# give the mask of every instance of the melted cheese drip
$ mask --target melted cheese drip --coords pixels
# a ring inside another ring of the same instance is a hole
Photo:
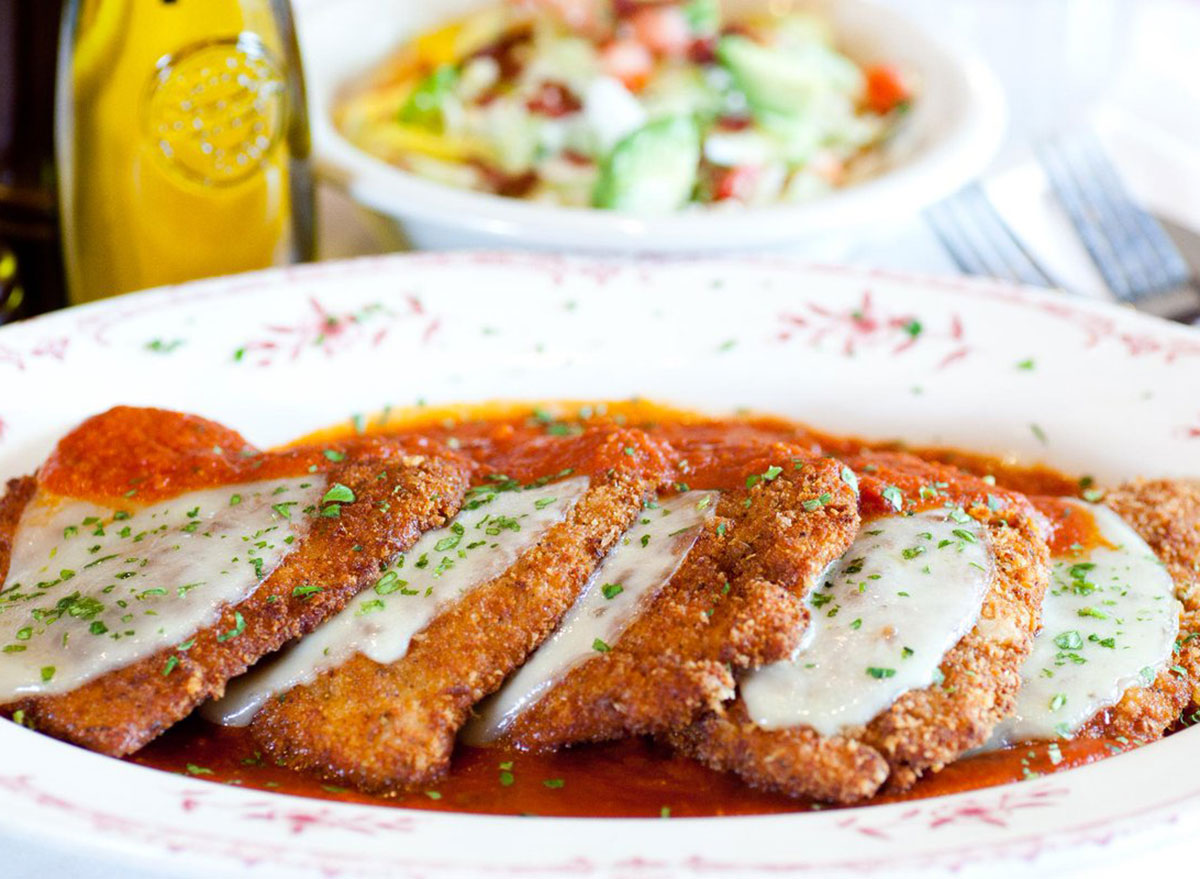
[[[1104,506],[1070,500],[1076,511],[1093,516],[1100,534],[1111,547],[1103,546],[1053,559],[1052,580],[1042,606],[1042,625],[1032,652],[1022,668],[1022,684],[1015,715],[1000,724],[990,745],[995,747],[1018,742],[1070,737],[1102,709],[1116,704],[1129,687],[1150,684],[1169,661],[1178,632],[1180,605],[1174,597],[1174,582],[1148,545],[1116,514]]]
[[[984,527],[961,513],[941,510],[908,516],[887,516],[865,524],[848,552],[831,567],[822,584],[809,595],[813,615],[797,653],[789,660],[764,667],[743,679],[740,690],[753,722],[766,730],[806,725],[827,736],[872,720],[908,690],[924,688],[940,679],[939,665],[945,655],[975,624],[993,576],[993,563]]]
[[[141,509],[116,510],[85,501],[37,492],[24,511],[16,532],[8,576],[0,593],[0,704],[22,696],[68,692],[101,675],[129,665],[186,640],[218,618],[223,607],[243,602],[270,575],[307,531],[312,517],[302,511],[316,508],[326,487],[324,477],[309,476],[228,486],[185,494]]]
[[[245,726],[269,698],[314,680],[321,672],[338,666],[357,653],[383,665],[393,664],[403,658],[414,635],[424,629],[448,604],[503,573],[553,525],[563,520],[589,484],[585,478],[575,478],[527,490],[480,495],[446,527],[426,532],[408,552],[398,557],[374,585],[355,598],[344,610],[271,660],[232,682],[223,698],[203,707],[206,718],[225,725]]]
[[[663,501],[655,508],[649,508],[600,564],[556,631],[497,693],[479,707],[477,715],[463,731],[463,740],[471,744],[484,744],[498,738],[512,722],[577,665],[615,645],[623,632],[675,573],[701,533],[702,526],[715,512],[716,492],[686,492]]]

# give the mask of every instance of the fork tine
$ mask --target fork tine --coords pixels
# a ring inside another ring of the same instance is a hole
[[[934,231],[961,270],[968,274],[1000,278],[1012,282],[1051,287],[1054,283],[1003,220],[980,185],[976,183],[968,186],[955,195],[927,210],[926,217]]]
[[[995,247],[998,254],[1021,282],[1038,286],[1054,286],[1048,274],[1042,269],[1001,216],[980,185],[976,183],[969,186],[964,194],[966,204],[970,206],[973,216]]]
[[[1115,253],[1110,242],[1100,231],[1096,223],[1092,219],[1095,213],[1085,200],[1077,181],[1070,171],[1070,164],[1056,144],[1047,144],[1038,151],[1041,162],[1046,171],[1052,187],[1080,237],[1108,286],[1119,299],[1129,301],[1133,295],[1133,287]]]
[[[1134,302],[1185,283],[1191,273],[1157,222],[1133,202],[1093,136],[1069,140],[1062,139],[1042,145],[1038,152],[1055,192],[1109,287],[1120,300]]]
[[[1132,199],[1114,167],[1093,134],[1082,139],[1080,152],[1098,181],[1112,209],[1120,215],[1123,227],[1129,229],[1132,235],[1138,236],[1139,249],[1156,290],[1163,290],[1186,283],[1192,274],[1189,267],[1161,225]]]
[[[953,202],[956,200],[952,197],[925,210],[925,218],[953,261],[963,273],[976,276],[996,276],[992,266],[965,233],[963,224],[959,222]]]
[[[1095,210],[1101,233],[1107,237],[1117,258],[1122,262],[1126,276],[1131,281],[1136,299],[1140,292],[1160,289],[1167,281],[1163,268],[1154,255],[1153,247],[1141,230],[1136,207],[1130,200],[1114,172],[1108,172],[1108,163],[1100,153],[1100,148],[1090,136],[1084,136],[1064,145],[1064,155],[1081,191]]]

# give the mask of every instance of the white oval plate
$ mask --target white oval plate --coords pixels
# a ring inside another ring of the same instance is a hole
[[[508,254],[464,253],[364,259],[189,284],[77,308],[0,330],[0,477],[27,471],[43,458],[54,439],[84,417],[120,402],[194,411],[235,427],[264,447],[383,405],[513,398],[646,396],[716,411],[747,406],[798,418],[823,428],[1017,454],[1109,480],[1139,473],[1200,475],[1200,334],[1137,315],[1048,293],[983,283],[913,278],[774,260],[628,263]],[[0,833],[174,873],[313,876],[479,877],[774,877],[878,871],[889,875],[933,868],[1003,876],[1016,858],[1046,870],[1120,857],[1200,830],[1200,781],[1190,770],[1200,756],[1200,732],[1188,730],[1135,752],[1052,777],[917,803],[788,816],[671,820],[526,819],[431,813],[305,800],[207,783],[109,760],[0,721]]]

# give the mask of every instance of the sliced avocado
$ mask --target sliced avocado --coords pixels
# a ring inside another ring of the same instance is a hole
[[[602,164],[593,197],[593,206],[643,214],[660,214],[675,210],[688,202],[695,186],[700,155],[700,131],[692,116],[669,116],[649,122],[618,141]]]
[[[443,64],[437,67],[420,82],[402,106],[399,115],[399,121],[403,124],[415,126],[439,133],[443,130],[444,124],[442,105],[445,98],[459,82],[459,73],[453,65]]]
[[[805,114],[820,94],[831,92],[852,95],[860,93],[863,87],[861,71],[850,61],[821,43],[814,41],[786,50],[763,46],[742,35],[727,35],[718,41],[716,52],[718,59],[729,71],[754,110],[796,115]]]

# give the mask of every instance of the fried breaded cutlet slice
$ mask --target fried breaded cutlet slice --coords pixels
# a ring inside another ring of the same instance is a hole
[[[514,720],[505,737],[520,748],[542,749],[640,734],[664,733],[690,724],[702,711],[714,709],[733,695],[734,673],[788,657],[803,633],[809,617],[802,598],[822,571],[848,548],[859,523],[853,476],[832,459],[805,459],[793,448],[777,446],[764,475],[751,475],[752,488],[722,493],[715,516],[672,577],[607,651],[595,654],[575,666]]]
[[[676,746],[712,768],[735,772],[753,786],[797,796],[847,804],[867,798],[883,787],[904,791],[926,772],[935,772],[967,751],[985,743],[996,724],[1012,710],[1020,683],[1020,666],[1030,650],[1039,621],[1040,604],[1049,579],[1044,520],[1022,496],[1004,492],[952,468],[931,464],[901,453],[866,453],[845,460],[860,476],[860,506],[867,534],[875,517],[946,504],[965,513],[984,528],[994,567],[976,624],[943,657],[939,665],[941,681],[902,693],[892,704],[864,725],[842,727],[836,734],[822,735],[806,724],[770,730],[755,725],[742,697],[707,715],[687,729],[667,737]],[[882,677],[888,669],[874,669]]]
[[[266,752],[295,769],[312,770],[369,791],[390,791],[430,783],[447,770],[457,734],[474,704],[497,688],[554,629],[604,555],[635,520],[647,499],[665,482],[669,468],[668,451],[639,430],[595,430],[556,444],[573,450],[568,459],[549,453],[554,468],[563,460],[587,460],[587,466],[573,468],[590,476],[589,486],[562,521],[554,525],[502,575],[475,587],[440,611],[425,628],[414,636],[404,656],[389,666],[360,654],[267,702],[249,727]]]
[[[1171,666],[1161,671],[1151,686],[1128,689],[1119,703],[1099,716],[1084,729],[1085,734],[1109,737],[1123,736],[1134,742],[1150,741],[1160,737],[1188,706],[1200,706],[1200,481],[1179,479],[1138,480],[1123,483],[1107,493],[1103,502],[1126,521],[1146,542],[1165,566],[1175,585],[1175,593],[1182,605],[1178,640]]]
[[[6,713],[24,711],[24,722],[46,733],[113,756],[131,754],[184,717],[204,700],[221,694],[228,680],[333,614],[377,577],[380,566],[412,544],[423,531],[444,524],[457,510],[470,481],[471,465],[445,450],[366,437],[319,447],[300,447],[276,453],[259,453],[233,432],[205,419],[159,410],[120,407],[85,422],[62,441],[38,476],[39,487],[73,496],[115,495],[111,468],[118,463],[122,481],[132,477],[141,498],[167,498],[197,487],[236,486],[247,481],[313,473],[348,489],[355,501],[339,504],[338,516],[314,515],[308,532],[246,599],[222,609],[216,621],[195,632],[187,649],[169,648],[102,675],[69,692],[26,698],[3,707]],[[11,535],[21,507],[33,496],[34,479],[14,480],[0,508],[0,572],[7,572]]]
[[[1145,540],[1167,569],[1176,585],[1176,596],[1183,605],[1174,659],[1149,685],[1129,687],[1116,705],[1101,710],[1074,735],[1120,739],[1139,744],[1159,739],[1189,705],[1200,709],[1200,496],[1200,483],[1192,479],[1137,479],[1122,484],[1107,493],[1102,502],[1119,515]],[[1008,465],[989,457],[945,449],[922,449],[916,453],[925,460],[945,462],[979,474],[992,473],[1003,487],[1036,495],[1054,492],[1070,497],[1076,496],[1081,483],[1047,468]]]

